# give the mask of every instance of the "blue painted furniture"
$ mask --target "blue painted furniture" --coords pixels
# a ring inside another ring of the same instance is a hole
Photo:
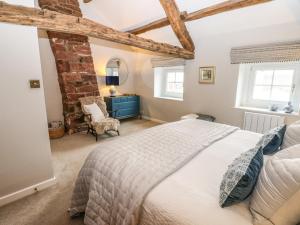
[[[140,116],[140,96],[118,96],[114,97],[104,97],[107,106],[107,110],[109,113],[111,117],[118,119],[122,119]]]

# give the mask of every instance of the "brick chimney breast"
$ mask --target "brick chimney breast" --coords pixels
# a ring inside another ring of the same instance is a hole
[[[98,96],[99,92],[93,60],[90,45],[86,36],[47,31],[51,47],[55,58],[58,75],[58,79],[62,96],[64,120],[66,129],[69,134],[82,131],[86,129],[87,125],[84,121],[82,110],[78,99],[81,97],[90,96]],[[41,8],[75,16],[82,17],[82,14],[77,0],[39,0],[39,4]]]

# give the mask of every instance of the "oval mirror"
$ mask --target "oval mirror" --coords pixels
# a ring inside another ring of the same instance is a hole
[[[119,85],[121,85],[125,83],[128,77],[128,69],[127,65],[125,61],[119,58],[113,58],[109,60],[106,66],[106,76],[118,76],[119,78]]]

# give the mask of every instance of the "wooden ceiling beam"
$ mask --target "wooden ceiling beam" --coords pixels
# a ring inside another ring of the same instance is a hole
[[[170,25],[168,18],[163,18],[158,20],[157,20],[150,23],[134,29],[127,31],[128,33],[137,34],[135,35],[139,34],[144,33],[151,30],[160,28],[166,26]],[[183,21],[187,17],[188,13],[185,11],[181,13],[181,18]]]
[[[160,2],[163,7],[171,26],[173,30],[180,42],[183,48],[188,50],[190,51],[194,51],[195,47],[192,39],[185,25],[185,24],[181,18],[181,15],[179,10],[175,2],[175,0],[160,0]]]
[[[190,59],[194,59],[194,53],[182,48],[168,44],[155,42],[149,39],[142,38],[132,34],[118,31],[87,19],[68,15],[52,11],[8,4],[0,0],[0,22],[4,22],[22,25],[34,26],[44,30],[61,32],[82,35],[106,40],[151,51],[157,53],[166,54],[175,57]]]
[[[251,6],[268,2],[273,1],[271,0],[229,0],[227,1],[213,5],[191,13],[189,13],[183,18],[185,22],[195,20],[206,17],[233,10]],[[151,30],[156,29],[170,25],[168,18],[163,18],[158,20],[157,20],[150,23],[134,29],[128,30],[127,32],[134,34],[139,34],[144,33]]]

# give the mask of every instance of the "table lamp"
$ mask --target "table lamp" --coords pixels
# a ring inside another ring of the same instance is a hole
[[[116,96],[116,90],[115,86],[119,86],[119,76],[106,76],[106,85],[109,86],[110,86],[109,93],[110,91],[110,96],[112,97]]]

